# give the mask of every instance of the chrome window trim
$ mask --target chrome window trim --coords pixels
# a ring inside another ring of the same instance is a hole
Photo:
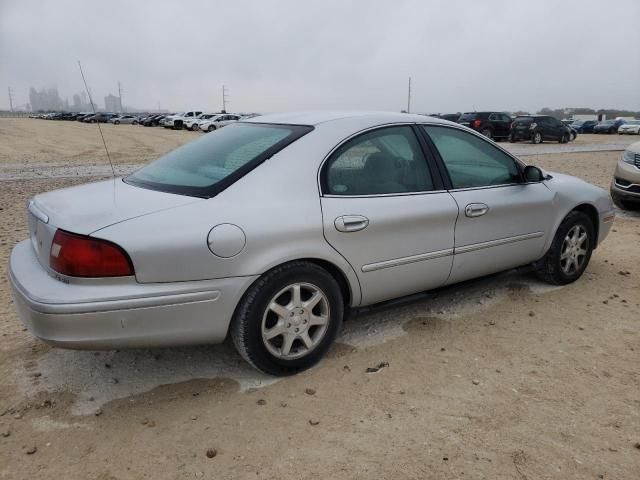
[[[432,259],[440,258],[453,255],[454,248],[447,249],[404,257],[363,265],[361,269],[365,273],[387,268],[404,265]]]
[[[543,236],[545,232],[540,231],[527,234],[520,235],[493,240],[485,242],[476,243],[454,248],[454,254],[459,254],[471,252],[496,246],[499,246],[526,240],[531,239],[539,238]]]
[[[320,163],[317,173],[317,184],[319,193],[321,197],[330,198],[366,198],[413,195],[473,190],[504,187],[506,186],[525,185],[544,182],[526,182],[474,187],[469,187],[447,190],[438,190],[418,192],[406,192],[387,194],[353,195],[341,195],[324,193],[322,190],[320,175],[324,165],[335,151],[345,143],[355,137],[370,131],[385,127],[400,126],[435,126],[461,130],[469,134],[474,135],[511,158],[522,170],[527,164],[499,145],[491,143],[487,138],[474,130],[459,124],[452,124],[426,121],[428,122],[409,122],[387,123],[365,128],[356,132],[345,138],[333,147]]]

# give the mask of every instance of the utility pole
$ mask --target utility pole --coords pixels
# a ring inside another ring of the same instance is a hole
[[[222,87],[222,113],[226,113],[226,107],[228,100],[227,101],[228,96],[227,91],[228,93],[228,89],[227,89],[224,84]]]
[[[410,113],[411,95],[411,77],[409,77],[408,84],[408,88],[407,107],[407,113]]]
[[[9,101],[10,107],[10,111],[12,112],[14,111],[13,104],[13,92],[11,87],[9,85],[8,90]]]
[[[122,93],[121,84],[118,80],[118,89],[120,108],[120,112],[123,113],[124,113],[122,98]]]

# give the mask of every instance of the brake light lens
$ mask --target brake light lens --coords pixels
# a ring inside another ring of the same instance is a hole
[[[479,128],[481,124],[481,120],[479,119],[477,119],[473,121],[473,124],[474,128]]]
[[[113,277],[134,275],[133,265],[128,255],[122,248],[112,242],[87,236],[75,234],[61,230],[56,230],[52,244],[50,254],[50,267],[57,272],[65,275],[79,277]]]

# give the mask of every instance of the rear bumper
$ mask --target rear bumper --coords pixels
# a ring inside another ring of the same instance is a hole
[[[520,131],[512,130],[510,134],[513,139],[516,140],[530,140],[532,137],[532,132],[529,130],[524,131]]]
[[[226,336],[229,324],[238,301],[256,277],[238,277],[203,281],[145,284],[137,283],[132,276],[113,279],[85,280],[72,284],[52,277],[38,262],[29,241],[25,240],[17,245],[12,252],[9,267],[9,277],[18,314],[31,333],[46,342],[59,347],[78,349],[109,349],[131,347],[152,347],[223,342]]]

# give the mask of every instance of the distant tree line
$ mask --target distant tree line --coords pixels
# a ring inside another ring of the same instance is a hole
[[[545,107],[538,111],[537,114],[552,116],[560,120],[565,119],[573,115],[604,115],[608,118],[625,117],[629,117],[640,118],[640,111],[636,111],[613,109],[601,109],[597,110],[589,108],[569,108],[553,109]],[[513,113],[522,115],[524,114],[529,114],[525,112],[515,112]]]

